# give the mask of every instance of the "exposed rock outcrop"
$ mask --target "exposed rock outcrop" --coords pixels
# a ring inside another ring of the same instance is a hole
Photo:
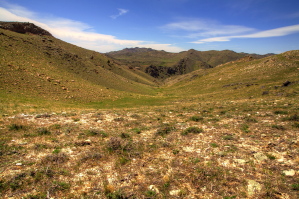
[[[0,22],[0,28],[12,31],[19,33],[26,34],[24,33],[29,33],[37,35],[42,35],[53,36],[49,32],[39,27],[32,23],[26,22]]]

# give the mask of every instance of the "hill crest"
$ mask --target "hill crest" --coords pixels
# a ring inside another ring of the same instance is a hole
[[[19,33],[26,34],[24,33],[29,33],[37,35],[42,35],[51,36],[53,35],[49,32],[39,27],[32,23],[26,22],[0,22],[0,28],[12,31]]]

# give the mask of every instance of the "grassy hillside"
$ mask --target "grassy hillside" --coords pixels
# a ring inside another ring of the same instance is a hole
[[[133,95],[137,94],[146,95],[151,95],[155,92],[151,86],[155,85],[151,77],[139,71],[120,64],[102,54],[75,46],[62,41],[48,35],[24,34],[17,33],[9,30],[0,29],[0,56],[1,60],[0,65],[0,95],[2,100],[10,99],[11,102],[15,100],[19,101],[32,99],[35,104],[38,101],[61,101],[78,103],[85,102],[106,100],[115,100],[124,95]]]
[[[278,97],[283,96],[298,96],[299,80],[299,72],[298,68],[299,62],[299,51],[291,51],[257,60],[243,59],[218,66],[214,68],[206,70],[199,70],[181,77],[179,77],[179,81],[175,78],[168,80],[168,87],[165,92],[172,96],[175,92],[176,95],[193,96],[203,97],[204,100],[215,99],[240,99],[256,97],[265,97],[269,95]],[[290,84],[283,86],[282,85],[289,80]]]
[[[74,46],[44,34],[37,27],[27,24],[35,30],[33,33],[18,26],[15,28],[23,34],[0,29],[0,198],[42,199],[55,198],[126,199],[145,198],[149,199],[176,198],[196,198],[219,199],[246,198],[273,199],[294,199],[299,197],[299,157],[298,153],[299,105],[299,50],[286,52],[281,54],[258,59],[249,56],[213,67],[202,67],[183,75],[171,76],[162,83],[131,65],[99,53]],[[139,53],[152,53],[152,59],[156,55],[171,64],[173,54],[146,49],[133,49]],[[190,50],[183,53],[186,60],[192,63],[201,55],[198,51]],[[231,51],[224,51],[219,57],[223,60],[231,55]],[[212,56],[205,55],[202,59],[217,62]]]

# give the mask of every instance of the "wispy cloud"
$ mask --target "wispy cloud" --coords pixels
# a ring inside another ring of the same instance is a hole
[[[109,16],[112,18],[115,19],[129,12],[129,10],[123,9],[122,8],[118,8],[119,13],[116,15]]]
[[[214,42],[218,42],[229,41],[236,38],[262,38],[277,37],[284,36],[296,33],[299,33],[299,24],[297,25],[287,26],[269,30],[261,31],[255,33],[242,35],[226,36],[218,37],[214,37],[202,39],[192,42],[190,43],[202,44],[200,43]]]
[[[207,37],[225,35],[231,35],[243,33],[248,33],[254,31],[255,29],[244,26],[236,25],[225,25],[218,22],[214,20],[204,19],[194,19],[190,18],[188,19],[183,19],[177,22],[171,23],[168,24],[162,27],[164,30],[171,31],[183,31],[185,32],[183,37],[195,38],[202,37]]]
[[[28,10],[22,7],[9,4],[10,5],[5,7],[0,7],[0,21],[9,21],[30,22],[35,24],[48,31],[53,35],[58,38],[62,40],[82,47],[100,52],[107,52],[111,51],[118,50],[128,47],[148,47],[153,48],[159,50],[163,50],[171,52],[178,52],[185,50],[171,44],[158,44],[154,42],[149,41],[135,40],[131,40],[119,39],[112,35],[101,34],[96,32],[92,31],[92,27],[85,23],[68,19],[63,18],[51,17],[44,17],[34,12]],[[124,14],[124,11],[121,12]]]

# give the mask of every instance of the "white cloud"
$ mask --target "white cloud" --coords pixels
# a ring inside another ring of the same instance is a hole
[[[118,50],[129,47],[147,47],[155,49],[168,51],[173,52],[179,52],[185,50],[178,47],[174,46],[170,44],[157,44],[153,42],[138,40],[129,40],[119,39],[112,35],[109,35],[97,33],[91,30],[92,27],[86,24],[81,22],[68,19],[50,17],[52,18],[46,18],[37,15],[37,14],[19,6],[9,5],[8,8],[0,7],[0,21],[10,21],[29,22],[33,23],[42,28],[50,32],[54,36],[62,40],[82,47],[104,53],[105,52],[113,51]],[[124,10],[121,10],[120,13],[124,14],[128,11]]]
[[[243,26],[235,25],[224,25],[214,20],[204,19],[199,19],[190,18],[186,19],[182,19],[181,21],[168,24],[162,27],[165,30],[173,30],[177,31],[178,30],[187,32],[185,37],[194,38],[203,37],[207,37],[223,35],[230,35],[235,34],[246,33],[254,31],[256,29]]]
[[[118,17],[123,15],[127,13],[129,10],[119,8],[118,11],[120,12],[116,15],[115,15],[109,16],[114,19],[118,18]]]
[[[262,38],[275,37],[284,36],[296,33],[299,33],[299,24],[297,25],[295,25],[278,28],[264,31],[262,31],[250,34],[242,35],[227,36],[221,37],[214,37],[203,39],[196,41],[190,43],[196,43],[198,44],[210,42],[230,41],[231,39],[238,38]]]

